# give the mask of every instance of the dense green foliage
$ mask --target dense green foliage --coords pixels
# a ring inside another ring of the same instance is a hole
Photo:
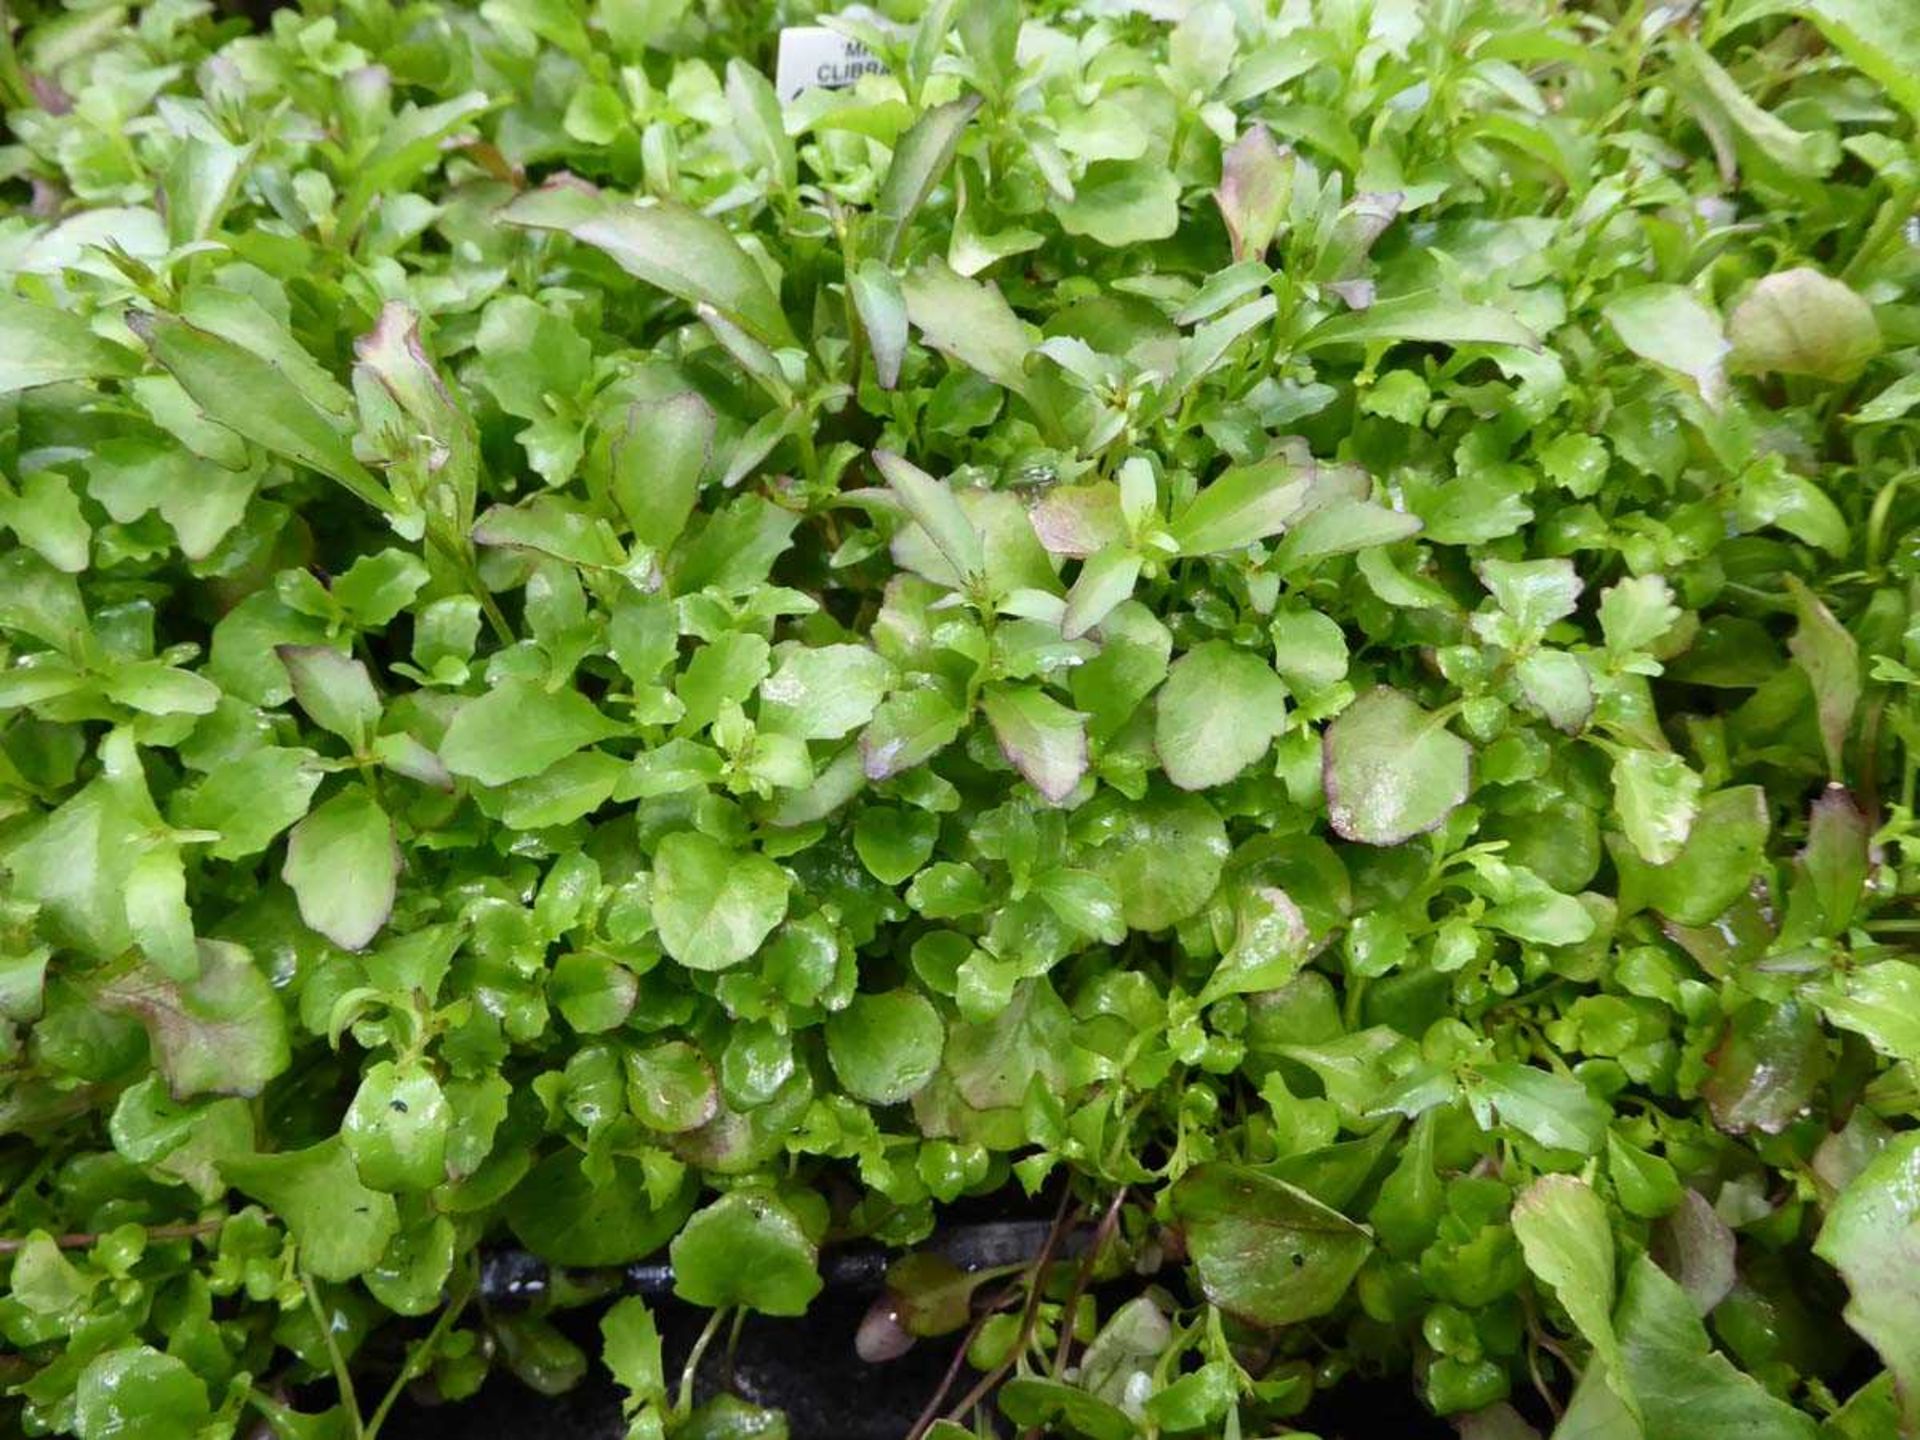
[[[900,0],[850,26],[889,72],[781,103],[767,77],[788,6],[677,0],[311,0],[256,29],[197,0],[71,1],[12,18],[0,71],[0,1103],[0,1429],[107,1437],[371,1437],[407,1382],[458,1399],[496,1366],[557,1392],[603,1360],[627,1392],[635,1437],[783,1434],[776,1417],[672,1383],[647,1305],[621,1299],[587,1356],[551,1314],[610,1294],[608,1267],[659,1254],[714,1323],[807,1311],[825,1246],[876,1239],[903,1254],[862,1348],[963,1344],[977,1369],[928,1413],[1092,1438],[1278,1434],[1339,1386],[1405,1386],[1475,1440],[1768,1440],[1920,1434],[1920,853],[1920,485],[1920,13],[1909,0],[1288,0]],[[911,1252],[963,1196],[1021,1193],[1077,1244],[980,1276]],[[475,1302],[478,1256],[515,1245],[571,1273],[531,1310]]]

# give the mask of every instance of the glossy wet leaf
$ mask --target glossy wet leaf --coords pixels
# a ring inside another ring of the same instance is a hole
[[[436,1078],[422,1065],[380,1061],[367,1070],[342,1122],[341,1135],[363,1181],[374,1189],[389,1191],[425,1190],[445,1179],[444,1159],[449,1116],[443,1092]]]
[[[195,974],[173,978],[149,966],[136,967],[103,987],[98,1000],[106,1008],[136,1016],[146,1030],[156,1065],[176,1100],[204,1094],[256,1095],[287,1068],[292,1054],[285,1016],[271,982],[247,950],[225,941],[200,941],[194,954]]]
[[[145,1346],[109,1350],[93,1358],[78,1377],[72,1432],[82,1440],[165,1440],[194,1433],[212,1419],[207,1386],[183,1360]]]
[[[722,970],[750,958],[787,912],[789,881],[778,865],[762,856],[734,851],[706,836],[687,832],[666,836],[656,853],[653,892],[654,917],[667,953],[691,970]]]
[[[793,1214],[769,1191],[735,1190],[692,1215],[671,1246],[676,1295],[689,1302],[715,1308],[742,1305],[766,1315],[801,1315],[821,1289],[816,1249]]]
[[[1431,714],[1401,692],[1381,686],[1360,697],[1323,732],[1323,764],[1331,823],[1346,838],[1374,845],[1395,844],[1438,825],[1467,797],[1471,783],[1472,747],[1447,729],[1444,719]]]
[[[647,1258],[674,1236],[694,1206],[692,1187],[676,1187],[656,1201],[639,1161],[615,1157],[608,1174],[589,1176],[578,1154],[567,1150],[553,1152],[534,1166],[509,1194],[503,1211],[514,1236],[533,1253],[553,1263],[574,1266],[615,1266]]]
[[[1845,1312],[1849,1324],[1875,1347],[1904,1395],[1900,1406],[1907,1425],[1914,1423],[1913,1388],[1920,1373],[1920,1291],[1914,1284],[1913,1248],[1920,1240],[1917,1228],[1916,1182],[1920,1180],[1920,1144],[1911,1136],[1896,1137],[1855,1177],[1830,1208],[1815,1244],[1815,1251],[1845,1276],[1852,1296]]]
[[[270,1208],[299,1243],[302,1265],[318,1279],[347,1281],[375,1267],[398,1228],[398,1213],[392,1196],[370,1188],[359,1178],[353,1159],[338,1135],[305,1149],[229,1159],[221,1164],[221,1173],[236,1188]]]
[[[393,909],[401,860],[393,823],[370,791],[355,783],[344,788],[301,820],[290,833],[282,877],[295,893],[303,923],[347,950],[362,950],[378,934]]]
[[[892,1104],[909,1098],[929,1081],[939,1067],[946,1034],[939,1013],[926,998],[913,991],[897,990],[856,996],[847,1007],[830,1017],[825,1027],[828,1054],[836,1075],[850,1094],[874,1104]]]
[[[1368,1231],[1291,1186],[1248,1170],[1215,1163],[1192,1169],[1174,1188],[1172,1203],[1209,1300],[1254,1325],[1281,1326],[1322,1315],[1337,1306],[1374,1244]]]

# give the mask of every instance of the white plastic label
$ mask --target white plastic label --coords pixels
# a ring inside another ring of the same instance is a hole
[[[864,44],[820,25],[783,28],[779,37],[775,86],[778,97],[784,105],[810,88],[843,88],[852,85],[863,74],[885,74],[886,67]]]

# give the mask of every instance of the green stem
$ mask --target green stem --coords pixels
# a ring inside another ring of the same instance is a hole
[[[1876,495],[1869,513],[1865,560],[1865,568],[1870,575],[1877,574],[1882,563],[1892,506],[1903,484],[1911,472],[1897,472],[1884,484]]]
[[[168,1225],[147,1227],[145,1233],[149,1242],[196,1238],[216,1232],[226,1223],[226,1216],[218,1219],[188,1224]],[[57,1249],[87,1249],[103,1238],[101,1232],[77,1232],[50,1237]],[[0,1255],[18,1253],[28,1242],[24,1237],[0,1237]]]
[[[714,1310],[696,1341],[682,1370],[677,1389],[675,1411],[683,1415],[691,1409],[697,1372],[707,1350],[716,1336],[726,1316],[726,1309]]]
[[[1869,230],[1840,275],[1842,281],[1851,284],[1871,265],[1891,237],[1896,236],[1912,210],[1918,187],[1911,183],[1903,183],[1895,187],[1876,215]]]
[[[331,1321],[311,1277],[303,1271],[301,1278],[310,1309],[320,1329],[342,1405],[350,1421],[351,1434],[358,1440],[367,1440],[368,1435],[357,1400],[350,1371],[340,1350]]]
[[[461,1283],[425,1338],[410,1350],[405,1361],[365,1427],[365,1440],[374,1440],[407,1384],[425,1371],[438,1347],[464,1311],[476,1288],[475,1270],[471,1262],[463,1272]]]

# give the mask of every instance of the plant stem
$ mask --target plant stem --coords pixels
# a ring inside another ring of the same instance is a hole
[[[725,1308],[714,1311],[696,1341],[682,1370],[678,1385],[675,1406],[676,1411],[683,1414],[691,1408],[695,1381],[701,1361],[726,1317]]]
[[[218,1219],[192,1223],[149,1227],[146,1231],[147,1239],[161,1241],[194,1238],[216,1232],[226,1224],[227,1216]],[[61,1249],[88,1249],[100,1240],[105,1232],[75,1232],[52,1237],[54,1245]],[[0,1237],[0,1255],[13,1254],[23,1249],[28,1242],[28,1237]]]
[[[968,1352],[988,1318],[1011,1304],[1021,1293],[1017,1283],[1004,1287],[974,1318],[956,1347],[951,1361],[941,1383],[920,1413],[907,1435],[907,1440],[918,1440],[939,1416],[941,1407],[965,1362]]]
[[[1031,1342],[1037,1320],[1046,1270],[1067,1227],[1072,1197],[1071,1185],[1064,1188],[1061,1202],[1046,1240],[1031,1269],[1026,1302],[1017,1339],[1000,1364],[981,1378],[968,1393],[948,1411],[948,1418],[957,1420],[990,1395],[1023,1356]]]
[[[462,1280],[426,1337],[409,1351],[406,1359],[364,1429],[365,1440],[374,1440],[407,1384],[425,1371],[438,1347],[464,1311],[476,1289],[476,1268],[470,1263],[463,1271]]]
[[[1073,1344],[1073,1328],[1077,1306],[1086,1289],[1101,1252],[1112,1238],[1129,1189],[1122,1185],[1104,1213],[1092,1237],[1065,1301],[1060,1342],[1055,1353],[1052,1366],[1052,1378],[1057,1381],[1063,1379]]]
[[[339,1348],[330,1318],[311,1277],[303,1271],[301,1278],[310,1309],[320,1329],[342,1405],[350,1421],[351,1434],[358,1440],[367,1440],[367,1433],[355,1392],[351,1373]]]

